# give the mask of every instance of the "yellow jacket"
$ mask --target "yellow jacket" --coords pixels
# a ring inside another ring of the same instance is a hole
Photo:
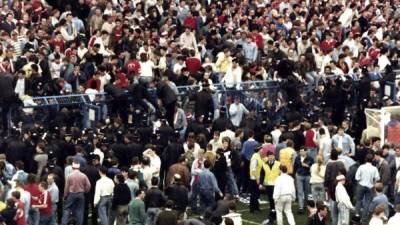
[[[287,174],[293,174],[293,167],[295,154],[295,150],[294,149],[290,147],[287,147],[281,150],[280,151],[279,159],[281,164],[286,166],[288,170]]]
[[[263,165],[263,169],[265,173],[264,180],[263,184],[268,186],[275,185],[275,182],[278,177],[280,174],[280,165],[281,165],[279,161],[275,160],[273,166],[272,164],[272,168],[268,165],[268,161],[266,161]]]
[[[253,180],[257,179],[260,177],[262,166],[263,168],[263,161],[259,153],[257,152],[253,154],[250,161],[250,171],[249,169],[250,178]]]

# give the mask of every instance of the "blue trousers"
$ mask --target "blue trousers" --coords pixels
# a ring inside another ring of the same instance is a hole
[[[65,200],[62,219],[62,225],[67,225],[71,215],[71,212],[75,217],[76,221],[76,225],[82,225],[83,222],[84,210],[85,201],[83,192],[79,193],[69,193]]]
[[[39,225],[39,221],[40,217],[39,211],[38,209],[30,208],[29,210],[28,219],[28,223],[26,224],[31,225]]]
[[[200,193],[200,206],[201,214],[203,214],[208,208],[212,208],[215,204],[215,195],[214,191],[210,190],[201,190]]]
[[[373,194],[373,193],[372,189],[364,186],[359,185],[357,186],[356,195],[356,203],[355,207],[356,209],[356,213],[363,217],[364,219],[368,217],[369,206],[372,200]],[[361,208],[362,210],[362,215],[361,212]]]
[[[111,200],[111,196],[107,196],[105,197],[101,197],[99,202],[97,206],[98,215],[101,223],[101,225],[109,225],[109,212],[111,208],[112,203]]]

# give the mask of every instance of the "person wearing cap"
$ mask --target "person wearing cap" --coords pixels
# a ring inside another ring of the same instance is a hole
[[[335,190],[335,196],[337,204],[338,210],[338,217],[337,222],[338,220],[338,225],[347,225],[349,224],[350,216],[350,210],[354,210],[355,208],[353,205],[344,185],[345,185],[346,181],[346,177],[345,176],[341,174],[336,177],[337,184]]]
[[[280,167],[281,174],[280,174],[275,183],[275,186],[273,194],[273,198],[276,206],[277,222],[278,225],[283,225],[283,212],[285,212],[289,225],[295,225],[294,217],[292,211],[292,201],[294,201],[296,197],[296,194],[294,180],[292,176],[288,175],[288,171],[286,166],[281,164]]]
[[[260,190],[261,180],[260,182],[261,171],[263,167],[265,155],[260,152],[262,148],[262,144],[258,143],[254,148],[254,152],[250,160],[249,173],[250,180],[248,186],[249,184],[250,200],[250,213],[253,213],[260,210],[259,202],[260,194]]]
[[[76,220],[76,225],[82,225],[83,221],[84,214],[85,196],[84,194],[90,191],[91,185],[89,180],[87,176],[79,170],[80,168],[80,162],[74,160],[72,164],[73,172],[67,177],[64,190],[64,203],[63,214],[61,224],[63,225],[67,225],[72,211]]]
[[[172,208],[178,212],[178,217],[182,219],[184,216],[185,211],[187,206],[188,206],[189,202],[188,195],[189,197],[189,191],[188,189],[182,181],[182,178],[180,174],[176,173],[173,177],[173,183],[170,185],[165,189],[165,194],[168,200],[172,200],[174,204]]]
[[[274,187],[276,182],[276,180],[280,174],[280,162],[275,159],[275,157],[274,153],[271,149],[264,147],[263,147],[261,151],[264,156],[265,154],[267,158],[263,165],[264,174],[263,187],[267,195],[270,207],[269,208],[270,210],[269,215],[269,219],[271,222],[275,220],[276,216],[275,213],[275,202],[273,198]]]

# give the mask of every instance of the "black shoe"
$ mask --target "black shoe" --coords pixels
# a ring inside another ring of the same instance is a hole
[[[299,215],[301,215],[305,212],[304,211],[303,209],[299,209],[298,212]]]

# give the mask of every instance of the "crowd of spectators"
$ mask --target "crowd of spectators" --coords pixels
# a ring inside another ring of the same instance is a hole
[[[259,201],[264,194],[269,202],[269,214],[265,214],[265,222],[283,224],[282,213],[286,214],[289,224],[295,225],[291,203],[298,200],[298,214],[308,214],[310,224],[323,224],[330,219],[333,225],[366,223],[394,225],[400,223],[400,146],[380,139],[378,125],[366,127],[365,109],[398,105],[396,72],[399,68],[400,40],[400,2],[396,0],[387,1],[287,0],[199,1],[131,0],[13,0],[1,2],[0,13],[0,103],[2,114],[0,169],[2,192],[0,208],[1,221],[8,225],[49,225],[74,223],[80,225],[89,223],[142,225],[183,224],[241,224],[240,214],[235,211],[237,201],[248,204],[251,214],[260,210]],[[102,114],[91,130],[80,106],[50,107],[33,111],[33,97],[87,93],[92,103],[102,105]],[[275,94],[268,89],[261,93],[262,110],[249,109],[243,100],[244,81],[275,81],[279,87]],[[216,83],[223,84],[230,94],[222,97],[214,88]],[[200,89],[193,89],[181,96],[177,87],[199,85]],[[98,93],[106,93],[113,98],[109,101]],[[14,113],[10,124],[8,119],[12,108]]]

